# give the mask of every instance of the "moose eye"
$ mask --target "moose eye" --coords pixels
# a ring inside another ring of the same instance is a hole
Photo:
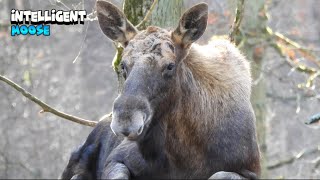
[[[172,45],[168,43],[168,45],[172,52],[174,53],[174,49],[173,45]]]
[[[169,65],[168,63],[167,70],[169,70],[170,71],[174,69],[175,68],[175,64],[174,63],[170,63]]]
[[[171,77],[175,74],[176,64],[174,63],[169,63],[168,65],[167,63],[167,67],[166,65],[162,73],[162,74],[165,79],[170,79],[170,77]]]

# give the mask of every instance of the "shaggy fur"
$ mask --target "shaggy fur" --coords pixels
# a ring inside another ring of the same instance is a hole
[[[100,122],[82,147],[73,154],[62,178],[78,177],[108,178],[208,178],[213,174],[212,178],[257,178],[260,174],[259,149],[256,141],[255,118],[250,101],[251,83],[250,66],[248,62],[235,46],[227,40],[215,40],[204,46],[197,45],[192,43],[201,36],[205,28],[207,15],[204,11],[208,6],[201,4],[190,9],[182,16],[178,28],[172,32],[156,27],[150,27],[143,31],[132,34],[135,28],[129,27],[126,20],[121,19],[122,15],[115,15],[119,26],[111,28],[116,29],[118,34],[109,35],[111,30],[103,27],[107,25],[105,21],[99,20],[101,28],[108,37],[116,41],[121,37],[121,43],[125,45],[122,63],[123,74],[126,79],[123,90],[115,101],[113,111],[114,116],[111,125],[114,132],[128,137],[123,140],[118,139],[110,133],[109,123],[104,121]],[[109,8],[118,13],[111,4],[100,0],[104,15]],[[137,129],[143,123],[143,130],[141,134],[137,134]],[[131,34],[127,39],[125,29],[129,29]],[[105,17],[98,12],[99,19]],[[108,19],[113,17],[108,14]],[[138,117],[143,117],[143,121]]]

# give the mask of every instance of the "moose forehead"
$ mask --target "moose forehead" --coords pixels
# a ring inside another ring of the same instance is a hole
[[[130,64],[134,63],[137,61],[142,61],[157,62],[161,64],[163,63],[167,63],[167,61],[175,61],[174,46],[171,37],[170,33],[166,30],[151,26],[145,30],[140,32],[131,40],[129,42],[127,46],[124,50],[123,58]]]

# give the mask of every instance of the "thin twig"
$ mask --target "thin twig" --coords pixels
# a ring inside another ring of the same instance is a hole
[[[305,122],[305,124],[310,125],[310,124],[314,124],[318,122],[320,122],[320,113],[318,113],[314,115],[309,118],[307,122]]]
[[[158,0],[154,0],[154,1],[151,6],[147,13],[146,14],[144,18],[136,27],[138,29],[142,28],[142,27],[149,19],[156,4],[157,4]]]
[[[56,0],[56,3],[60,3],[61,4],[69,10],[71,10],[71,8],[70,8],[60,0]]]
[[[291,57],[286,54],[283,49],[284,49],[282,45],[279,43],[276,42],[271,45],[282,57],[286,58],[287,61],[289,65],[293,67],[297,70],[301,72],[303,72],[307,74],[312,74],[317,73],[317,69],[312,67],[310,67],[304,64],[300,63]]]
[[[308,88],[313,86],[314,84],[315,79],[320,76],[320,70],[319,70],[315,73],[310,75],[308,79],[307,80],[306,87],[308,87]]]
[[[24,96],[30,100],[37,104],[43,109],[41,112],[49,112],[55,115],[68,120],[84,125],[94,127],[97,123],[97,122],[80,118],[69,114],[64,113],[53,108],[47,104],[40,100],[36,97],[30,93],[28,92],[20,86],[4,76],[0,75],[0,80],[6,83],[15,89],[19,92]]]
[[[311,162],[315,164],[313,170],[314,171],[318,169],[319,169],[320,163],[320,157],[319,157],[313,161],[314,162]]]
[[[298,43],[290,39],[282,34],[278,32],[274,32],[273,35],[278,39],[293,47],[294,49],[292,50],[296,50],[300,52],[305,56],[310,57],[307,59],[309,59],[315,63],[319,68],[320,66],[320,61],[318,57],[311,52],[313,50],[309,50],[308,48],[302,46]]]
[[[232,42],[236,41],[235,40],[236,35],[240,32],[240,25],[243,18],[244,10],[244,0],[238,0],[236,11],[235,19],[234,20],[231,30],[229,34],[230,41]]]
[[[87,23],[86,31],[85,29],[85,35],[81,43],[81,45],[79,51],[77,55],[73,61],[73,63],[75,63],[79,57],[82,51],[83,47],[84,46],[87,35],[89,25],[90,21]]]
[[[279,45],[280,43],[276,41],[281,41],[283,45],[280,45],[280,48],[286,44],[286,47],[283,47],[289,50],[295,50],[299,52],[305,57],[313,62],[319,67],[320,67],[320,59],[316,55],[311,52],[312,50],[309,49],[290,39],[282,34],[278,32],[274,32],[270,27],[267,27],[266,30],[271,37],[275,39],[277,44]]]
[[[315,147],[310,149],[307,149],[303,150],[299,153],[298,154],[288,158],[275,163],[267,166],[268,169],[273,169],[281,167],[285,165],[293,163],[294,161],[300,159],[305,156],[308,155],[315,153],[319,151],[320,151],[320,146]]]

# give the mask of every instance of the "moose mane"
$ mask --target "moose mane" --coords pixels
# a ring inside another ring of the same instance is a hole
[[[200,115],[204,114],[211,115],[223,114],[222,111],[226,111],[231,107],[229,103],[240,102],[246,102],[250,101],[251,87],[251,79],[249,62],[247,62],[242,54],[236,48],[236,47],[227,40],[219,39],[202,46],[197,44],[192,45],[187,56],[183,61],[181,66],[182,70],[179,75],[182,86],[185,90],[181,93],[184,98],[188,98],[189,106],[194,103],[193,111],[197,110],[201,111],[195,114]],[[214,112],[207,113],[210,108]],[[198,119],[208,119],[203,117]],[[212,118],[207,120],[212,121]]]

